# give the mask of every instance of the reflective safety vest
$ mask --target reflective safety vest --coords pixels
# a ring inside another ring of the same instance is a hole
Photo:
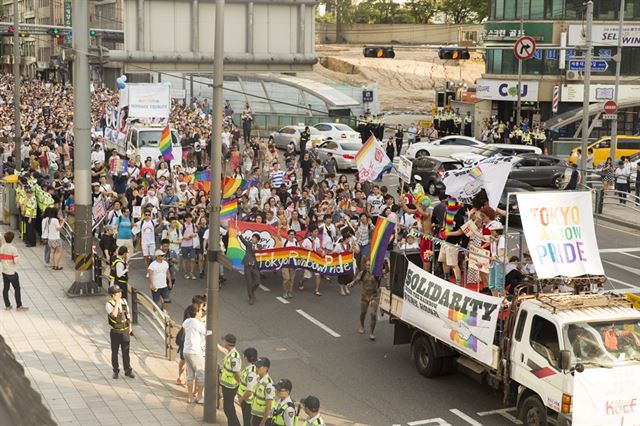
[[[286,409],[289,407],[295,408],[294,402],[288,401],[285,403],[278,401],[272,415],[271,424],[279,426],[285,426],[285,421],[284,417]],[[293,424],[297,426],[298,417],[294,415]]]
[[[255,364],[251,364],[242,371],[240,375],[240,381],[238,386],[237,395],[241,398],[247,390],[247,380],[250,373],[256,373],[256,368]],[[251,405],[254,399],[253,394],[245,399],[246,402]]]
[[[231,389],[237,388],[239,384],[236,378],[235,374],[232,369],[232,360],[237,359],[240,363],[240,354],[235,348],[225,355],[223,362],[223,367],[220,374],[220,384],[225,387]]]
[[[27,197],[24,203],[23,214],[26,218],[36,218],[37,214],[37,202],[34,196],[30,197]]]
[[[251,414],[260,418],[264,418],[264,413],[266,406],[266,393],[267,385],[272,385],[273,381],[269,375],[267,375],[259,380],[254,393],[254,398],[253,402],[251,406]],[[267,418],[270,418],[270,413],[267,413]]]
[[[307,421],[305,425],[308,426],[318,426],[325,425],[325,423],[321,416],[312,421]]]
[[[18,209],[22,208],[26,199],[26,194],[23,188],[19,187],[16,187],[16,202]]]
[[[110,283],[125,285],[128,283],[128,272],[123,275],[119,277],[117,276],[116,267],[117,264],[120,263],[124,264],[123,260],[119,258],[117,258],[111,263],[111,267],[110,274],[108,277]]]
[[[123,333],[128,331],[129,327],[129,321],[127,305],[126,299],[121,299],[122,307],[121,311],[116,318],[109,314],[108,315],[108,321],[110,328],[114,330],[119,333]],[[111,306],[116,307],[116,302],[111,298],[108,302]]]

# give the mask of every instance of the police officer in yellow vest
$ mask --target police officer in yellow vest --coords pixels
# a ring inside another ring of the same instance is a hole
[[[123,298],[128,300],[128,260],[127,262],[128,249],[125,245],[118,248],[116,257],[111,264],[111,269],[109,277],[108,276],[110,286],[115,285],[121,289]]]
[[[108,322],[110,329],[111,355],[113,374],[113,378],[117,380],[119,373],[118,352],[121,347],[125,375],[131,378],[135,378],[130,363],[129,349],[130,345],[130,336],[132,332],[132,325],[130,321],[130,314],[128,305],[125,298],[123,300],[121,291],[118,286],[113,286],[108,290],[111,297],[107,302],[105,306],[108,314]]]
[[[271,378],[268,373],[270,366],[270,359],[262,357],[258,359],[256,363],[256,369],[259,379],[254,394],[254,399],[251,408],[252,419],[250,424],[253,426],[266,426],[271,416],[275,394],[275,389]]]
[[[226,334],[223,339],[222,349],[226,354],[223,359],[222,368],[220,371],[220,376],[219,381],[222,388],[223,400],[223,410],[227,419],[229,426],[241,426],[237,416],[234,403],[235,398],[240,381],[240,374],[242,365],[240,353],[236,350],[236,344],[237,340],[235,335],[231,334]]]
[[[293,426],[297,424],[296,412],[295,407],[290,395],[292,390],[292,384],[290,380],[286,379],[281,379],[274,385],[278,398],[275,403],[271,420],[269,422],[269,426]]]
[[[35,231],[37,212],[37,201],[34,195],[32,188],[28,185],[26,189],[26,198],[24,202],[23,209],[23,215],[26,221],[26,231],[25,242],[27,247],[35,247],[36,243],[36,231]]]
[[[250,348],[245,349],[243,353],[246,367],[241,371],[239,385],[237,390],[238,400],[240,404],[243,416],[243,426],[251,426],[251,405],[254,399],[253,395],[258,381],[258,377],[255,364],[258,358],[258,351],[254,348],[250,347]]]
[[[19,231],[20,238],[24,241],[26,230],[26,223],[23,212],[24,206],[26,199],[26,193],[23,182],[19,182],[16,188],[16,203],[18,211],[19,223],[20,228]]]
[[[310,395],[300,401],[303,406],[305,412],[307,416],[307,421],[305,422],[305,426],[315,426],[326,425],[319,413],[320,406],[320,402],[318,398],[314,396]]]

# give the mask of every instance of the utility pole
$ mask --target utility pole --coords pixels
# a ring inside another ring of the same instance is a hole
[[[73,70],[74,104],[74,134],[73,153],[76,218],[73,249],[73,257],[75,264],[75,281],[67,291],[69,297],[95,294],[99,294],[101,289],[93,279],[92,225],[91,169],[90,154],[91,150],[90,127],[90,117],[91,111],[88,51],[89,47],[89,15],[88,2],[84,0],[73,0],[73,49],[74,53]]]
[[[521,98],[522,76],[522,70],[523,60],[518,58],[518,73],[517,96],[517,106],[516,117],[513,124],[518,124],[519,120],[521,120]],[[520,32],[519,37],[524,36],[524,1],[522,0],[520,2]]]
[[[14,29],[13,40],[13,64],[14,86],[14,128],[15,126],[14,142],[15,146],[13,155],[15,159],[17,170],[21,171],[22,158],[21,157],[22,138],[21,133],[21,96],[20,92],[21,84],[21,76],[20,71],[21,57],[19,27],[19,17],[18,0],[13,0]]]
[[[586,19],[585,38],[586,42],[584,55],[585,59],[584,72],[584,84],[583,107],[581,153],[579,168],[581,172],[581,181],[584,185],[586,175],[587,158],[589,127],[590,84],[592,59],[592,35],[593,13],[593,2],[590,0],[586,4]],[[623,35],[619,33],[619,38]]]
[[[207,255],[208,269],[207,284],[208,282],[207,297],[208,308],[207,313],[207,328],[205,362],[205,397],[203,415],[204,423],[216,423],[216,418],[218,385],[217,366],[217,352],[219,317],[219,304],[220,244],[220,216],[222,157],[222,146],[221,141],[223,106],[224,18],[225,0],[216,0],[215,23],[213,90],[211,149],[211,187],[210,191],[211,203],[211,208],[209,220],[209,237]]]
[[[614,99],[617,106],[619,101],[619,89],[621,65],[622,53],[622,39],[624,19],[625,4],[625,0],[620,0],[620,7],[617,40],[617,51],[615,56],[616,66],[615,80]],[[612,121],[611,126],[611,137],[610,156],[612,163],[612,167],[614,167],[617,141],[618,125],[618,113],[616,113],[615,117]]]

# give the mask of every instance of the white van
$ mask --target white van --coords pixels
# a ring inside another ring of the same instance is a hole
[[[128,156],[128,158],[132,159],[139,154],[143,162],[145,158],[151,157],[155,162],[161,154],[159,147],[159,142],[165,125],[133,125],[128,131],[126,138],[125,143],[117,143],[116,148],[119,154]],[[173,148],[172,147],[173,159],[171,162],[171,166],[182,164],[182,149],[177,131],[172,128],[171,132]]]

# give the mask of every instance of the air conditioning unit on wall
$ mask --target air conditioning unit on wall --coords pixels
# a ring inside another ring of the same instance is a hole
[[[583,78],[582,72],[573,70],[569,70],[567,71],[566,72],[566,80],[571,81],[575,81],[582,80]]]

